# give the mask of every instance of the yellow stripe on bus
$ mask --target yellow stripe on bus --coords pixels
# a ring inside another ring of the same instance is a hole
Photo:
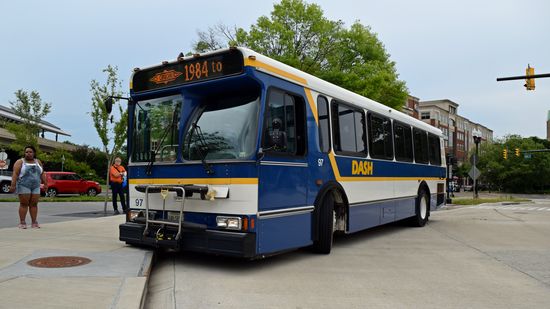
[[[310,108],[312,112],[317,125],[319,125],[318,115],[317,108],[310,89],[308,88],[304,88],[307,98]]]
[[[166,184],[203,184],[218,185],[241,184],[251,184],[258,185],[258,178],[145,178],[143,179],[130,179],[129,183],[134,185],[145,184],[157,184],[161,185]]]
[[[249,58],[245,58],[244,61],[244,65],[247,66],[251,66],[264,69],[266,70],[287,78],[295,81],[300,83],[304,85],[307,85],[307,80],[298,76],[280,69],[270,65],[257,60],[253,60]]]

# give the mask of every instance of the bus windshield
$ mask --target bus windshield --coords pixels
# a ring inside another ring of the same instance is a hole
[[[185,135],[183,149],[183,160],[190,160],[242,159],[248,159],[253,155],[255,151],[260,102],[259,96],[256,95],[252,96],[246,96],[226,97],[218,99],[209,99],[202,103],[201,110],[193,121]]]
[[[142,101],[136,103],[134,128],[132,161],[136,162],[164,161],[175,162],[178,144],[178,131],[180,114],[183,100],[181,95],[172,96]]]

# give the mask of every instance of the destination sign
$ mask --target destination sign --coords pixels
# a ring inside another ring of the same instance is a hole
[[[176,62],[135,72],[133,76],[133,92],[140,92],[181,85],[223,77],[225,76],[238,74],[243,72],[243,54],[238,50],[232,49],[222,53],[201,57],[194,58]]]

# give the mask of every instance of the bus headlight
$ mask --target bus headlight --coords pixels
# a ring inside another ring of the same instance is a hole
[[[218,216],[216,217],[217,227],[222,228],[229,229],[240,230],[242,225],[241,218],[239,217],[234,217]]]
[[[129,220],[131,221],[138,217],[142,217],[144,216],[142,211],[140,210],[130,210],[129,213]]]

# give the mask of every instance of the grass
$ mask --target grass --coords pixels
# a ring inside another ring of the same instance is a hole
[[[453,198],[452,200],[452,204],[457,205],[478,205],[484,203],[488,203],[509,202],[528,202],[531,200],[527,199],[522,199],[510,197],[503,197],[501,198],[480,198],[476,199],[470,198]]]
[[[102,202],[106,199],[105,198],[104,196],[88,196],[84,195],[82,196],[78,196],[44,197],[40,197],[40,202]],[[17,197],[11,197],[7,198],[0,198],[0,202],[17,202],[19,201]],[[111,201],[111,198],[109,197],[108,201]]]

